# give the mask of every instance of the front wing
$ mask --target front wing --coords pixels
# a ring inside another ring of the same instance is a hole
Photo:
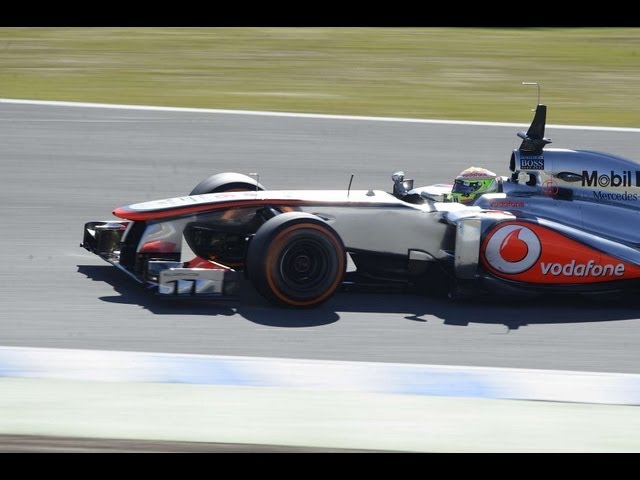
[[[153,290],[158,294],[167,297],[197,297],[234,299],[238,298],[240,285],[243,274],[227,267],[199,258],[195,258],[188,262],[184,262],[179,259],[155,258],[151,256],[142,262],[142,268],[131,268],[121,263],[121,255],[122,237],[131,223],[126,221],[93,221],[85,224],[84,228],[83,241],[80,246],[93,253],[125,273],[139,283]]]

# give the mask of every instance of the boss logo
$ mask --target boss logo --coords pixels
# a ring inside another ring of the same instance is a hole
[[[521,157],[520,166],[522,170],[544,170],[545,167],[544,158],[540,156],[538,157]]]

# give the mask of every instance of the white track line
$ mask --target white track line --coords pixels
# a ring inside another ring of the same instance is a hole
[[[184,383],[206,385],[309,389],[314,390],[478,398],[573,402],[599,404],[640,405],[640,374],[633,374],[457,366],[297,359],[183,354],[20,347],[0,347],[0,377],[12,377],[113,382],[166,383]]]
[[[300,118],[369,121],[405,123],[478,126],[520,128],[525,127],[529,124],[521,123],[489,122],[477,121],[448,120],[393,117],[384,117],[341,115],[283,112],[217,109],[155,106],[133,105],[76,102],[30,100],[20,99],[6,99],[0,98],[0,104],[17,104],[47,106],[88,108],[119,109],[146,111],[155,111],[193,113],[205,113],[262,116]],[[548,124],[548,128],[558,129],[577,130],[603,131],[633,133],[640,133],[640,128],[622,127],[594,126],[562,125]]]

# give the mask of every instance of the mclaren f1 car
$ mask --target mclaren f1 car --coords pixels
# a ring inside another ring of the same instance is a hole
[[[118,220],[86,222],[81,245],[160,295],[173,298],[236,298],[247,281],[264,297],[275,304],[292,307],[315,307],[328,299],[340,288],[399,288],[403,290],[443,291],[456,300],[479,294],[530,296],[550,293],[609,294],[640,289],[640,230],[633,227],[640,218],[640,163],[616,156],[592,151],[546,148],[550,140],[545,138],[546,106],[539,104],[529,130],[518,134],[523,143],[509,155],[509,176],[500,177],[499,188],[467,205],[446,199],[451,186],[438,185],[416,188],[400,171],[393,174],[393,191],[363,190],[267,190],[252,176],[229,172],[216,174],[198,184],[187,196],[144,202],[116,208],[113,213]]]

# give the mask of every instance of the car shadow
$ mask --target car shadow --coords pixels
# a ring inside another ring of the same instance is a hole
[[[91,280],[108,284],[116,291],[117,295],[98,297],[101,301],[120,304],[133,304],[138,305],[156,314],[163,315],[219,315],[230,316],[235,314],[235,310],[225,303],[206,301],[187,302],[181,299],[165,299],[155,295],[142,285],[127,276],[122,272],[112,266],[78,265],[78,272],[84,275]]]
[[[502,324],[512,331],[527,325],[581,323],[636,319],[638,315],[638,302],[599,302],[576,296],[551,297],[543,299],[521,301],[505,299],[491,299],[462,303],[456,303],[447,298],[405,293],[381,293],[339,292],[328,301],[316,308],[306,309],[278,308],[267,302],[246,281],[239,299],[226,301],[199,299],[179,299],[159,297],[112,266],[78,265],[78,272],[94,281],[106,283],[113,287],[117,295],[99,297],[104,302],[138,305],[158,315],[186,315],[229,316],[238,315],[249,321],[265,326],[295,328],[321,326],[340,321],[340,313],[348,312],[352,313],[403,314],[407,321],[428,323],[429,317],[435,317],[452,326],[467,326],[471,324]]]
[[[155,294],[114,267],[106,265],[78,265],[78,272],[84,275],[91,280],[108,284],[116,291],[117,295],[98,297],[102,302],[139,305],[157,315],[181,315],[232,316],[237,314],[252,322],[265,326],[282,327],[306,327],[326,325],[337,321],[340,317],[327,303],[315,309],[304,310],[304,314],[298,309],[277,308],[270,304],[259,295],[248,282],[242,285],[240,298],[236,300],[222,300],[191,298],[164,298]]]
[[[584,323],[637,319],[640,302],[632,300],[620,301],[604,300],[600,301],[575,295],[551,296],[544,298],[521,300],[495,298],[457,303],[445,297],[438,297],[413,294],[396,294],[372,295],[365,293],[345,293],[336,296],[332,307],[341,312],[403,313],[410,312],[404,318],[409,321],[418,322],[427,322],[429,316],[442,319],[445,325],[458,326],[467,326],[471,324],[492,324],[505,325],[510,331],[525,326],[539,324],[559,324]]]

